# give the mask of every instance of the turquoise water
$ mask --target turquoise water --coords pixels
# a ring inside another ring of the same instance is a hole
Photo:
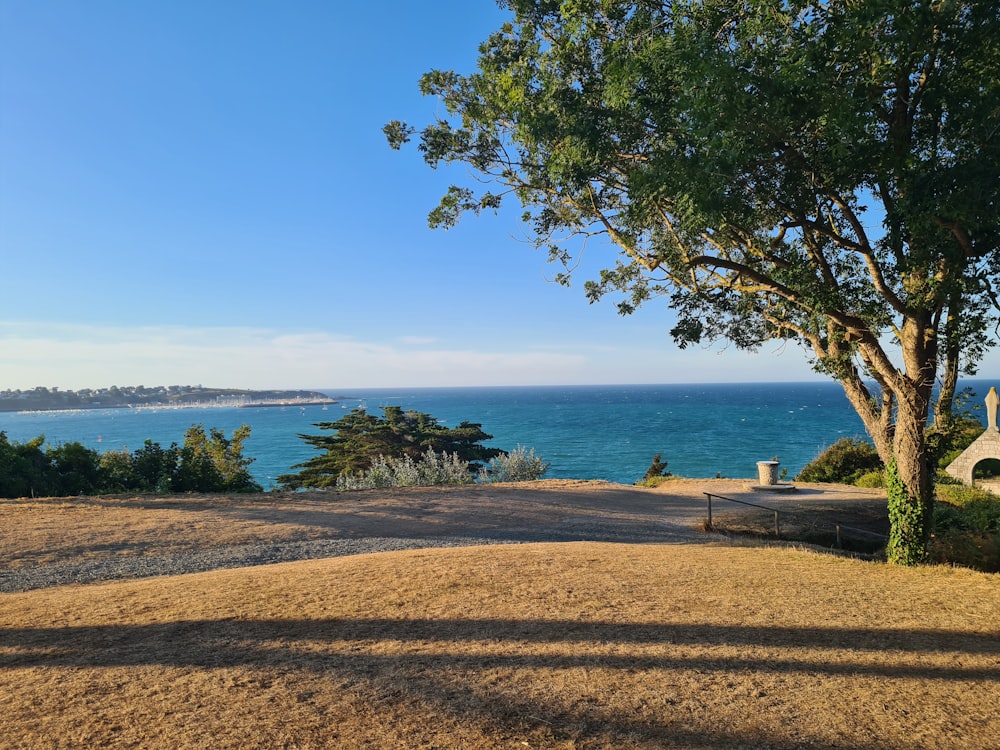
[[[245,453],[256,460],[250,469],[265,488],[273,486],[275,478],[315,452],[296,435],[316,433],[315,422],[335,421],[360,404],[373,411],[386,404],[426,412],[452,427],[464,420],[480,423],[494,438],[489,444],[508,450],[522,444],[552,463],[548,478],[599,479],[631,484],[642,476],[655,453],[661,453],[671,473],[689,477],[755,477],[757,461],[778,457],[790,477],[840,437],[863,437],[865,429],[835,382],[791,384],[741,384],[589,386],[325,390],[340,402],[328,407],[211,408],[201,409],[115,409],[69,412],[0,414],[0,427],[12,440],[23,441],[43,434],[50,445],[76,441],[96,450],[139,449],[147,438],[166,446],[183,440],[184,430],[196,423],[230,432],[245,422],[253,428]],[[975,391],[985,394],[988,384],[969,383]]]

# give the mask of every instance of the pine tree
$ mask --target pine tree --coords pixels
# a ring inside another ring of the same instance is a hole
[[[299,472],[278,477],[278,483],[285,488],[320,487],[335,486],[338,478],[366,471],[381,457],[386,459],[408,457],[417,461],[429,450],[450,455],[456,453],[459,459],[470,462],[470,473],[478,473],[482,463],[502,454],[501,450],[480,445],[493,437],[483,431],[481,424],[464,421],[454,428],[447,428],[431,415],[411,410],[405,411],[399,406],[384,406],[382,417],[370,414],[364,409],[356,408],[339,421],[314,424],[325,434],[313,435],[299,434],[300,438],[322,453],[292,467]]]

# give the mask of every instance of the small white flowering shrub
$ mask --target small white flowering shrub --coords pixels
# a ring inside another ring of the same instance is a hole
[[[474,481],[469,469],[469,463],[458,458],[457,454],[435,453],[431,448],[417,461],[407,455],[401,458],[387,458],[380,456],[368,470],[337,478],[336,489],[342,491],[396,487],[454,485],[470,484]]]
[[[491,459],[479,472],[479,482],[484,483],[493,483],[530,481],[540,479],[549,469],[551,463],[545,462],[541,457],[536,456],[533,448],[529,450],[519,445],[514,451]]]

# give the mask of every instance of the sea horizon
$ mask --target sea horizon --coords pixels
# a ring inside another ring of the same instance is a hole
[[[48,444],[78,442],[94,450],[137,450],[147,439],[165,446],[183,442],[183,432],[194,423],[230,433],[244,423],[252,427],[244,455],[254,459],[250,472],[267,490],[275,487],[277,478],[316,453],[298,435],[322,433],[317,424],[336,422],[356,407],[372,410],[391,405],[427,413],[449,427],[464,421],[479,423],[492,438],[486,444],[510,451],[522,445],[552,464],[547,478],[596,479],[628,484],[638,481],[658,453],[672,474],[694,478],[750,478],[756,475],[756,462],[777,458],[790,477],[843,436],[867,439],[864,427],[836,380],[785,382],[531,386],[443,386],[311,389],[336,399],[336,404],[258,408],[207,406],[188,408],[150,407],[2,413],[0,427],[11,440],[22,441],[44,435]],[[977,391],[974,407],[993,381],[977,378],[959,384]]]

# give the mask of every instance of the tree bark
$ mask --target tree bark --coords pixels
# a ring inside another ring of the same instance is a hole
[[[951,423],[955,396],[958,382],[960,359],[960,341],[958,333],[958,316],[955,311],[960,301],[955,294],[949,303],[948,316],[945,322],[944,363],[944,369],[940,391],[934,407],[934,425],[940,431],[946,431]]]
[[[933,495],[925,437],[925,428],[928,412],[929,401],[912,403],[910,399],[902,399],[898,405],[893,444],[893,454],[888,464],[890,477],[887,483],[890,538],[887,553],[889,561],[904,564],[916,564],[926,559],[933,509]]]
[[[905,564],[916,564],[926,559],[933,509],[933,493],[926,437],[926,431],[937,364],[937,354],[933,328],[911,318],[906,321],[900,332],[905,372],[886,367],[881,357],[867,356],[864,347],[860,347],[862,358],[882,391],[878,396],[871,393],[858,372],[839,379],[848,399],[861,418],[879,454],[887,468],[887,488],[891,534],[887,552],[890,561]]]

